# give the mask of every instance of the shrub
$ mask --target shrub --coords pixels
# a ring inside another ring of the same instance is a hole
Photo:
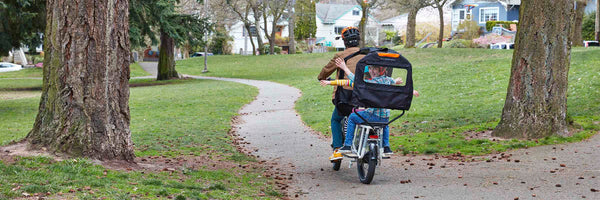
[[[213,37],[211,42],[209,46],[210,52],[212,52],[215,54],[220,54],[231,55],[232,53],[232,45],[228,43],[230,42],[228,41],[233,41],[233,37],[229,36],[227,32],[218,30],[214,36]]]
[[[595,13],[590,13],[584,16],[582,27],[582,36],[584,40],[595,40],[595,17],[596,13],[594,12]]]
[[[495,27],[497,25],[504,25],[502,26],[506,28],[510,27],[510,24],[518,24],[518,22],[506,21],[487,21],[486,23],[486,27],[487,31],[491,31],[493,27]]]
[[[276,54],[280,54],[282,50],[281,47],[277,46],[274,46],[274,51]],[[265,54],[268,54],[270,49],[270,47],[271,46],[267,45],[262,46],[264,47],[264,50]]]
[[[471,40],[477,38],[479,38],[483,31],[481,31],[481,27],[474,21],[464,21],[460,23],[457,28],[460,31],[462,31],[462,36],[458,39],[462,39]]]
[[[455,39],[450,41],[445,44],[444,44],[443,48],[469,48],[463,43],[467,40],[459,39]]]

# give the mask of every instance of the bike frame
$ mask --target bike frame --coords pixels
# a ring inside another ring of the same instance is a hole
[[[405,114],[405,110],[402,111],[402,113],[391,120],[387,122],[370,122],[363,117],[357,112],[353,109],[353,113],[354,113],[365,122],[357,125],[354,134],[354,139],[353,144],[350,149],[357,155],[358,159],[363,159],[369,149],[369,144],[373,143],[377,144],[377,148],[378,152],[377,160],[381,161],[383,154],[383,133],[384,127],[395,121]],[[378,138],[369,138],[369,133],[374,130]],[[381,162],[376,162],[380,165],[381,165]],[[349,168],[353,163],[351,162]]]

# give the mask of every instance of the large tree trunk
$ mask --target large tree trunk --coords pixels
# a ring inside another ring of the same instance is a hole
[[[175,69],[174,48],[174,39],[170,37],[167,33],[161,31],[160,36],[159,58],[158,67],[158,71],[157,80],[167,80],[180,77]]]
[[[413,48],[415,47],[416,23],[416,17],[419,9],[417,8],[412,8],[409,10],[408,17],[406,32],[406,42],[404,47],[407,48]]]
[[[47,21],[44,46],[45,51],[42,94],[38,113],[33,128],[25,138],[33,148],[46,147],[48,151],[66,153],[73,156],[80,156],[103,160],[116,160],[134,161],[133,147],[130,136],[130,116],[128,104],[129,92],[129,80],[130,48],[128,30],[128,1],[110,0],[47,0]]]
[[[506,99],[500,122],[494,130],[493,135],[508,138],[540,138],[556,134],[563,136],[568,135],[566,118],[567,114],[567,100],[568,72],[570,64],[570,54],[571,50],[570,33],[573,10],[573,4],[571,0],[557,0],[553,1],[541,0],[528,0],[521,3],[520,20],[512,63],[510,82]]]
[[[585,13],[585,8],[587,5],[587,0],[577,0],[576,3],[576,11],[575,11],[573,27],[571,31],[572,35],[571,35],[573,43],[573,46],[583,46],[582,27],[583,20]]]
[[[437,8],[439,13],[440,25],[439,30],[438,43],[437,47],[440,48],[442,48],[443,44],[444,30],[444,24],[443,9],[443,5],[437,4]]]

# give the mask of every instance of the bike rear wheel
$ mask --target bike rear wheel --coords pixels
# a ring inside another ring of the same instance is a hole
[[[369,150],[362,159],[357,159],[357,168],[360,181],[365,184],[370,184],[375,174],[375,171],[377,163],[377,148],[378,150],[377,145],[373,144],[369,144]]]

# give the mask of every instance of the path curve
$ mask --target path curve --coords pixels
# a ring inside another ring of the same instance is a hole
[[[312,134],[310,128],[306,127],[294,109],[294,103],[302,95],[298,89],[282,84],[264,81],[193,76],[193,78],[231,81],[251,85],[259,88],[259,94],[255,100],[240,110],[242,123],[234,126],[234,130],[249,143],[248,147],[260,149],[253,153],[263,159],[270,161],[276,160],[282,163],[292,163],[296,174],[291,195],[300,194],[299,199],[410,199],[416,198],[435,199],[513,199],[517,197],[524,199],[536,198],[541,199],[579,199],[584,196],[591,199],[600,199],[600,192],[592,192],[592,188],[600,191],[600,137],[596,136],[587,141],[573,144],[546,146],[506,152],[508,158],[500,159],[488,156],[494,162],[465,162],[451,161],[443,158],[437,159],[433,156],[423,156],[409,157],[397,156],[393,159],[383,161],[382,165],[378,167],[373,183],[369,185],[359,183],[355,167],[348,168],[346,159],[341,171],[333,171],[327,158],[330,152],[329,141]]]
[[[294,109],[294,103],[301,95],[301,90],[274,82],[227,78],[189,76],[193,78],[231,81],[254,86],[260,90],[255,100],[239,110],[241,123],[234,125],[233,130],[248,143],[244,147],[259,149],[253,154],[264,160],[292,164],[295,174],[290,195],[302,199],[483,199],[569,199],[600,199],[600,192],[592,192],[600,189],[600,136],[597,135],[586,141],[570,144],[537,147],[506,152],[510,157],[500,159],[500,155],[485,156],[493,162],[461,162],[433,156],[396,156],[392,159],[386,160],[377,169],[375,178],[370,185],[361,184],[358,180],[355,167],[349,168],[346,158],[340,171],[333,171],[327,158],[330,153],[329,141],[311,133],[311,129],[305,126]]]

